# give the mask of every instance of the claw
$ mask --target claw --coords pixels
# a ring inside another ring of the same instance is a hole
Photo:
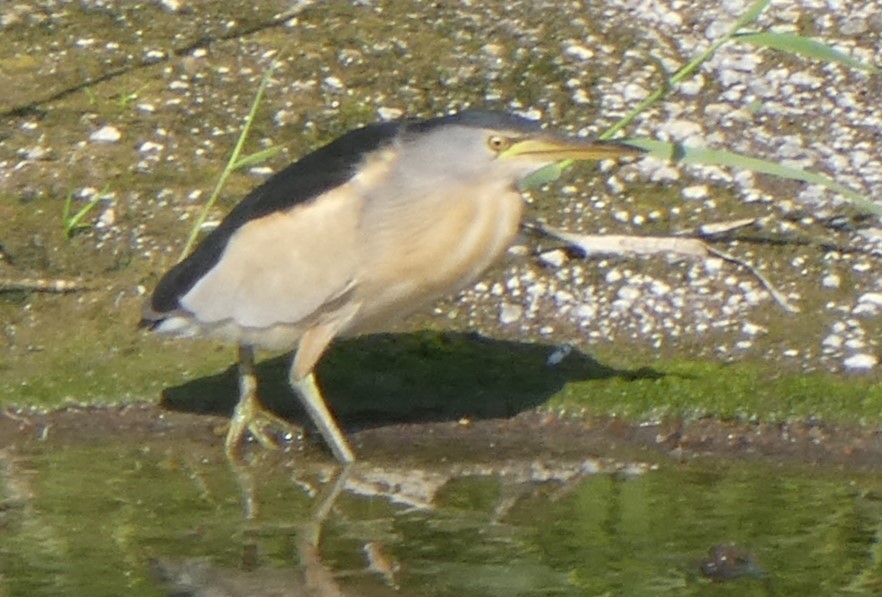
[[[225,442],[225,451],[228,458],[235,461],[239,450],[246,440],[249,433],[266,449],[276,449],[280,447],[277,439],[279,435],[296,435],[297,429],[288,422],[267,410],[262,406],[254,393],[245,394],[236,407],[230,422]]]

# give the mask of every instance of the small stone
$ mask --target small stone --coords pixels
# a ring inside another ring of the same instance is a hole
[[[327,76],[323,81],[325,87],[333,91],[338,92],[344,90],[344,85],[342,81],[339,77],[333,76]]]
[[[707,198],[709,189],[707,185],[695,185],[684,188],[682,191],[683,198],[689,200],[697,200]]]
[[[858,353],[847,358],[843,361],[843,365],[846,369],[853,370],[870,370],[878,364],[878,358],[874,355],[863,353]]]
[[[514,323],[520,320],[523,315],[523,306],[505,302],[500,305],[499,318],[501,324],[506,325]]]
[[[396,119],[401,118],[404,113],[404,111],[398,108],[388,107],[383,106],[377,109],[377,113],[381,120],[387,121]]]
[[[662,126],[662,130],[670,135],[674,140],[681,141],[691,136],[700,135],[703,131],[701,126],[697,123],[688,120],[681,119],[671,121]]]
[[[287,126],[291,124],[297,120],[297,114],[293,111],[284,109],[280,109],[274,114],[272,119],[274,124],[279,127]]]
[[[847,36],[857,36],[865,33],[868,29],[867,19],[856,17],[854,18],[849,18],[842,23],[840,27],[840,34]]]
[[[692,96],[697,95],[701,90],[705,81],[701,75],[697,75],[680,83],[678,90],[681,94]]]
[[[641,296],[641,292],[639,289],[632,286],[624,286],[620,288],[616,296],[617,300],[623,301],[627,303],[632,303]]]
[[[745,335],[752,336],[756,336],[762,334],[764,334],[768,332],[767,328],[750,322],[745,322],[742,326],[742,331]]]
[[[101,228],[105,228],[113,226],[115,222],[115,212],[113,208],[109,207],[102,213],[98,220],[97,226]]]
[[[495,57],[500,57],[504,52],[504,48],[502,45],[494,43],[487,43],[480,49],[486,54]]]
[[[165,10],[169,12],[176,13],[180,11],[183,7],[183,2],[180,0],[160,0],[160,4]]]
[[[580,60],[588,60],[594,57],[594,52],[588,48],[573,42],[569,42],[564,49],[564,55]]]
[[[630,83],[623,89],[623,97],[627,103],[632,103],[641,101],[649,95],[648,91],[643,87],[635,83]]]
[[[121,133],[117,128],[107,125],[93,132],[89,137],[90,141],[98,143],[116,143],[121,137]]]
[[[706,273],[709,274],[719,273],[722,269],[724,264],[723,260],[719,258],[709,258],[704,260],[704,268]]]
[[[38,145],[24,150],[24,155],[25,159],[35,161],[46,159],[50,155],[50,151],[45,147]]]
[[[842,347],[844,343],[843,337],[835,333],[829,335],[823,339],[821,343],[824,347],[832,349],[838,349]]]
[[[680,180],[680,172],[676,167],[670,166],[663,166],[653,171],[649,178],[653,182],[667,182]]]
[[[609,284],[614,283],[620,281],[623,277],[622,273],[618,270],[614,269],[608,272],[605,277],[605,281]]]
[[[152,64],[163,60],[166,56],[165,52],[158,50],[149,50],[144,53],[144,61],[149,64]]]
[[[844,343],[845,347],[854,350],[858,350],[862,349],[866,347],[866,342],[860,338],[851,338]]]
[[[874,292],[869,292],[864,294],[858,298],[858,303],[863,303],[870,304],[874,305],[878,307],[882,307],[882,293]]]
[[[139,153],[153,153],[162,151],[164,149],[164,145],[149,141],[148,141],[141,144],[138,149]]]
[[[580,105],[589,105],[592,103],[590,95],[583,89],[576,89],[572,95],[573,102]]]
[[[821,284],[823,288],[831,289],[835,289],[840,287],[841,283],[841,277],[835,274],[826,274],[821,280]]]
[[[566,261],[566,255],[563,250],[557,249],[558,250],[548,251],[543,253],[538,257],[543,263],[551,267],[560,268]]]

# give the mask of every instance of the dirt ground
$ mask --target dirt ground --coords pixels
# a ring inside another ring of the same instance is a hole
[[[615,419],[566,420],[551,414],[528,412],[506,419],[497,419],[377,424],[349,433],[360,459],[371,461],[456,459],[486,461],[541,457],[554,458],[591,455],[615,456],[654,462],[686,462],[697,459],[771,459],[783,465],[814,465],[869,472],[882,470],[882,436],[879,431],[857,427],[839,427],[811,421],[775,424],[749,424],[707,419],[634,425]],[[0,414],[0,445],[23,447],[41,442],[53,446],[124,440],[128,444],[162,438],[170,442],[181,438],[201,448],[222,450],[225,417],[172,412],[148,403],[114,408],[74,408],[42,414],[7,411]],[[310,434],[279,443],[290,458],[330,459]]]

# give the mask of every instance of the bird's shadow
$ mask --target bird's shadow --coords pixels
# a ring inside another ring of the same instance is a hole
[[[602,364],[588,355],[574,349],[557,364],[549,364],[549,357],[561,348],[555,345],[515,342],[488,338],[475,334],[448,332],[419,332],[404,334],[380,334],[339,341],[326,354],[318,367],[317,376],[327,402],[343,425],[351,429],[401,422],[422,422],[509,417],[542,404],[569,382],[617,377],[627,379],[658,379],[664,375],[648,367],[632,370],[616,369]],[[230,415],[238,398],[237,368],[234,364],[221,373],[192,380],[163,390],[162,406],[170,410],[206,414]],[[263,360],[256,366],[261,401],[270,409],[289,420],[304,422],[305,416],[287,381],[290,354]]]

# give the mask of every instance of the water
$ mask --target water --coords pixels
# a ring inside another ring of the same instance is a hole
[[[882,593],[880,482],[858,475],[752,464],[666,464],[655,468],[590,459],[585,461],[417,465],[359,463],[343,477],[330,463],[300,462],[296,457],[268,456],[251,466],[249,475],[236,474],[211,446],[189,446],[182,441],[129,445],[120,441],[8,449],[2,451],[2,502],[0,506],[0,595],[419,595],[423,596],[568,595],[867,595]],[[243,497],[250,496],[258,510],[250,521],[244,514]]]

